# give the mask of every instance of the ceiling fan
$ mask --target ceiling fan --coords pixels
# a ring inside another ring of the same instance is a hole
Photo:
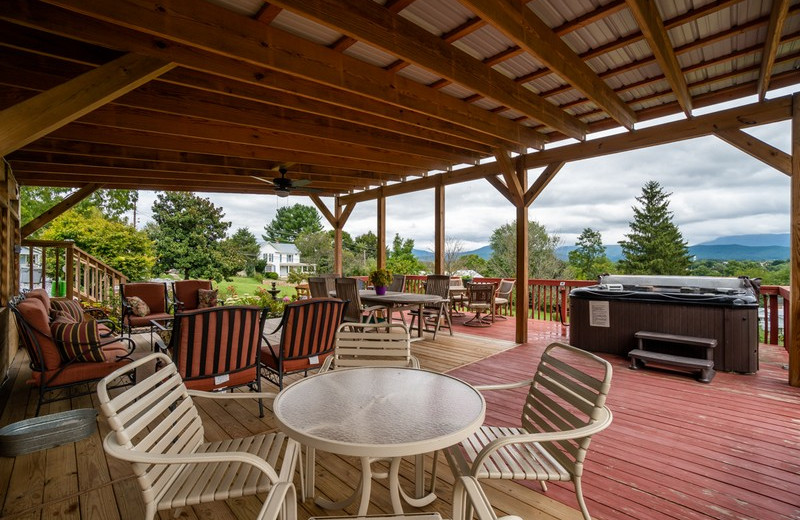
[[[288,197],[291,191],[298,188],[302,188],[307,192],[318,192],[318,190],[311,188],[303,188],[308,185],[313,181],[306,179],[293,180],[286,177],[288,171],[286,167],[282,166],[278,170],[281,176],[270,180],[255,176],[256,179],[274,186],[274,190],[277,196],[282,197]]]

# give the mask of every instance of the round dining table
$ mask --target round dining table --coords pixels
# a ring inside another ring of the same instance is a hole
[[[341,455],[361,458],[362,474],[360,484],[351,497],[335,503],[316,501],[322,507],[341,509],[360,498],[358,516],[367,515],[372,478],[386,475],[372,474],[372,461],[391,458],[388,477],[391,500],[395,514],[403,514],[401,498],[412,506],[421,507],[436,499],[434,492],[424,494],[424,473],[422,469],[422,455],[457,444],[479,429],[485,418],[485,402],[483,396],[472,386],[454,377],[427,370],[387,367],[364,367],[330,371],[302,379],[282,390],[275,399],[273,408],[279,429],[311,450],[320,450]],[[417,456],[417,488],[415,497],[408,496],[399,485],[399,467],[402,456]],[[314,491],[314,467],[306,469],[306,489],[310,494]]]

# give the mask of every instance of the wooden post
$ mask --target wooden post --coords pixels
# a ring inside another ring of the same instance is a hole
[[[528,313],[529,301],[528,294],[529,258],[528,207],[522,199],[516,205],[516,271],[517,287],[516,312],[516,327],[515,342],[524,344],[528,339]],[[520,181],[521,191],[525,191],[527,187],[527,171],[523,161],[518,160],[516,164],[516,174]]]
[[[376,253],[377,263],[377,268],[382,269],[386,267],[386,200],[382,190],[377,200],[377,249]]]
[[[342,207],[340,204],[339,198],[337,195],[335,205],[334,246],[334,272],[343,276],[343,229],[344,223],[341,217],[342,215]]]
[[[437,274],[444,274],[445,236],[445,192],[444,185],[440,183],[435,186],[435,235],[434,258],[434,272]]]
[[[800,385],[800,94],[795,93],[792,98],[792,143],[791,147],[792,157],[792,171],[790,195],[790,232],[791,236],[790,285],[790,306],[789,329],[791,336],[785,334],[785,342],[789,355],[789,384],[796,387]]]

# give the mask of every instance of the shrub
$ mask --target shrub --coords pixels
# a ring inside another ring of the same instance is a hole
[[[263,276],[268,279],[275,280],[279,279],[279,277],[278,273],[274,272],[268,272]]]

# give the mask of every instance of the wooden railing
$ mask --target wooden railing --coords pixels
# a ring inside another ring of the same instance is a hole
[[[761,292],[760,313],[763,313],[763,320],[760,319],[760,325],[764,333],[763,342],[768,344],[781,345],[786,346],[785,338],[790,337],[789,333],[790,301],[790,288],[785,286],[761,286]]]
[[[22,240],[22,253],[28,253],[29,266],[27,279],[20,280],[21,290],[45,286],[47,280],[56,287],[55,295],[59,295],[59,287],[65,286],[64,296],[77,297],[83,301],[96,302],[108,300],[114,297],[120,284],[129,281],[125,275],[79,248],[69,241]],[[40,264],[34,265],[34,255],[41,257]],[[37,276],[37,266],[41,266],[41,274]]]

